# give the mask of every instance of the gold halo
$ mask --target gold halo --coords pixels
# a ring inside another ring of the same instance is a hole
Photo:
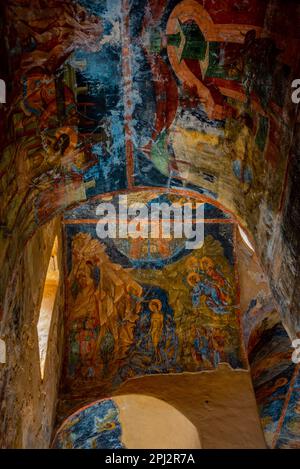
[[[198,282],[200,279],[200,275],[198,273],[194,272],[193,272],[189,274],[187,278],[187,280],[190,286],[194,286],[194,284],[191,284],[191,279],[196,277]]]
[[[71,127],[62,127],[56,132],[55,136],[58,140],[61,135],[66,134],[70,139],[70,143],[68,148],[73,150],[76,148],[78,141],[78,135],[76,131]]]
[[[189,257],[186,261],[185,264],[187,268],[192,268],[192,264],[194,264],[193,267],[197,266],[199,265],[199,261],[197,257],[193,256]]]
[[[277,387],[281,387],[287,384],[288,383],[288,379],[283,377],[278,379],[277,379],[275,383],[275,384]]]
[[[149,302],[149,308],[151,312],[155,312],[154,311],[153,307],[156,306],[159,311],[162,309],[162,302],[158,299],[154,299]]]
[[[142,294],[142,287],[139,286],[141,285],[134,285],[130,284],[126,287],[127,293],[132,294],[137,296],[141,296]]]
[[[209,267],[213,268],[215,264],[213,260],[209,257],[205,256],[201,258],[200,261],[201,270],[205,270],[203,268],[203,262],[205,262],[209,264]]]

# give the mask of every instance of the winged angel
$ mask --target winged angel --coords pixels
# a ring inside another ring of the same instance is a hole
[[[224,255],[224,250],[220,242],[210,235],[207,235],[203,246],[188,256],[182,258],[176,262],[163,268],[161,271],[141,271],[134,275],[136,279],[144,283],[155,283],[159,280],[159,285],[169,293],[169,301],[174,311],[176,317],[181,317],[185,310],[190,310],[191,306],[195,308],[201,305],[211,313],[220,314],[220,306],[229,313],[232,311],[235,293],[234,288],[235,282],[233,269]],[[203,291],[198,288],[199,292],[199,298],[195,301],[196,291],[199,282],[203,283],[207,288]]]

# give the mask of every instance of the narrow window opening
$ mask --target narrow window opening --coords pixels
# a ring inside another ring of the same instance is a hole
[[[2,339],[0,339],[0,364],[5,364],[6,362],[6,344],[4,340]]]
[[[6,84],[4,80],[0,79],[0,104],[6,104]]]
[[[245,231],[239,226],[239,231],[242,238],[244,242],[251,251],[253,252],[255,251]]]
[[[56,237],[54,242],[48,267],[45,282],[37,327],[39,347],[41,377],[43,381],[44,375],[45,367],[51,322],[54,307],[56,299],[59,282],[59,272],[57,256],[58,246],[58,239]]]

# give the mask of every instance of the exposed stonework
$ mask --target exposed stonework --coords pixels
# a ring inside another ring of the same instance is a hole
[[[49,447],[55,415],[58,381],[60,377],[60,366],[63,343],[63,303],[64,287],[61,281],[53,313],[46,362],[45,375],[42,383],[41,378],[37,330],[37,324],[46,274],[55,236],[59,238],[59,250],[58,255],[60,272],[63,273],[62,266],[61,249],[62,245],[60,219],[56,218],[44,227],[40,228],[26,246],[22,257],[14,274],[13,280],[8,287],[0,330],[0,336],[5,339],[7,350],[6,364],[0,364],[1,411],[0,416],[0,447],[5,448],[45,448]]]

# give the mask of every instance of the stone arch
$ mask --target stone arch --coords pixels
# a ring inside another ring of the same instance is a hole
[[[205,203],[218,211],[218,215],[210,217],[215,219],[211,220],[216,224],[222,224],[226,223],[233,226],[235,235],[232,241],[236,247],[237,239],[237,227],[239,226],[238,221],[234,215],[230,210],[226,210],[220,203],[216,202],[211,199],[199,194],[195,194],[189,191],[176,189],[172,189],[166,193],[175,197],[192,197],[193,200]],[[66,215],[66,219],[64,221],[65,227],[71,227],[74,233],[80,233],[82,229],[82,233],[89,233],[84,226],[88,224],[90,225],[97,222],[97,220],[91,218],[89,208],[89,204],[83,206],[83,208],[78,207],[74,209],[73,213],[70,211],[70,216]],[[135,386],[137,382],[141,383],[139,390],[139,393],[143,394],[143,382],[147,382],[150,378],[150,377],[145,376],[149,372],[133,370],[128,374],[124,368],[125,375],[119,376],[117,388],[115,392],[118,395],[128,389],[132,392],[135,392]],[[167,383],[171,378],[164,375],[165,372],[161,370],[159,373],[160,377],[156,376],[156,372],[155,371],[151,377],[155,383],[156,380],[159,383],[157,389],[153,392],[153,396],[166,398],[163,394],[160,394],[160,387],[165,388],[164,379]],[[159,194],[165,195],[166,191],[162,188],[145,188],[137,194],[138,200],[142,200],[147,194],[151,194],[151,196],[155,198]],[[220,372],[223,377],[222,372],[236,373],[237,378],[242,380],[245,378],[241,378],[238,370],[239,366],[237,368],[234,372],[233,370],[229,371],[230,366],[236,368],[232,361],[227,369],[228,364],[224,363],[219,363],[215,370],[217,374]],[[243,333],[244,335],[243,326],[243,315],[246,311],[247,308],[243,306],[244,309],[241,310],[240,316],[240,320],[241,324],[238,334],[240,343],[243,348]],[[249,388],[247,383],[244,381],[237,385],[238,390],[240,385],[242,387],[239,389],[244,389],[245,395],[249,392]],[[95,205],[97,202],[101,203],[101,198],[97,198],[92,202],[93,210],[95,209]],[[182,379],[184,383],[184,378],[180,374],[176,377],[172,378],[172,379],[180,381]],[[88,243],[93,242],[95,246],[97,244],[94,238],[86,241],[82,238],[83,241]],[[127,192],[128,197],[135,197],[135,191],[134,191]],[[194,372],[198,370],[191,368],[192,369],[187,368],[182,370],[183,372],[188,371]],[[63,407],[60,414],[60,418],[64,418],[65,416]],[[68,240],[69,235],[67,235],[67,245],[70,246],[71,244],[71,238]],[[263,275],[259,261],[258,262],[258,271]],[[194,387],[196,384],[189,383],[186,387]],[[237,261],[237,253],[235,253],[234,258],[234,263],[238,262]],[[250,288],[249,296],[251,300],[251,293],[256,294],[256,292],[252,292]],[[164,303],[164,308],[169,307],[168,303]],[[119,277],[122,278],[121,270],[119,270]],[[97,249],[94,246],[93,251],[94,255]],[[93,262],[88,256],[87,259],[88,262]],[[171,374],[175,372],[176,375],[176,370],[171,369]],[[72,386],[72,380],[70,380],[68,386]],[[130,359],[126,366],[131,366]],[[180,409],[180,404],[177,399],[176,402]],[[249,250],[249,246],[245,245],[245,249]],[[208,371],[210,370],[200,369],[198,371]],[[109,198],[107,195],[104,199],[107,201]],[[252,250],[250,255],[256,255]],[[110,265],[110,269],[114,268],[112,263]],[[91,377],[93,373],[92,368],[90,372]],[[110,197],[116,196],[116,194],[111,194]],[[110,254],[113,247],[110,245]],[[255,401],[252,401],[252,405],[253,403],[255,409]],[[219,370],[220,365],[223,371],[219,371]],[[112,262],[114,263],[118,262],[116,259]],[[142,350],[138,350],[138,354],[140,354]],[[216,322],[214,326],[219,327]],[[176,387],[178,384],[180,390],[180,384],[176,383]],[[193,418],[191,412],[189,417]],[[252,267],[247,270],[252,271]],[[145,279],[143,283],[148,283]],[[108,388],[106,392],[111,392]],[[72,398],[70,398],[70,405],[72,401]],[[87,218],[81,218],[82,215]],[[209,216],[207,222],[209,225]],[[67,376],[67,370],[64,375]],[[221,362],[225,359],[222,357]],[[86,249],[86,254],[89,251]],[[241,285],[238,285],[239,290]],[[214,372],[213,369],[209,371]],[[135,378],[134,380],[130,378]],[[233,391],[230,392],[233,394]],[[175,306],[171,305],[173,307]],[[234,411],[233,414],[234,417]]]
[[[120,311],[119,323],[123,323],[120,357],[132,341],[139,296],[147,292],[142,310],[149,357],[153,347],[159,352],[157,337],[166,330],[165,323],[173,328],[175,312],[179,331],[184,338],[180,350],[185,366],[194,372],[196,366],[223,367],[222,361],[238,368],[237,351],[222,345],[221,327],[209,328],[210,354],[202,353],[204,329],[184,327],[180,301],[192,315],[200,305],[207,317],[214,306],[216,325],[223,325],[221,315],[228,306],[224,276],[229,276],[229,284],[251,286],[251,276],[235,276],[229,259],[230,243],[225,242],[227,226],[241,223],[254,247],[267,278],[263,285],[270,283],[282,317],[269,327],[273,314],[264,295],[255,289],[255,297],[244,297],[246,344],[250,352],[255,384],[261,368],[260,353],[266,340],[266,363],[287,358],[273,356],[271,348],[275,341],[290,354],[289,340],[299,335],[299,196],[299,145],[296,107],[291,98],[290,85],[300,70],[295,60],[298,49],[296,10],[292,4],[283,9],[280,0],[249,0],[249,7],[234,8],[234,0],[223,0],[221,14],[217,2],[205,1],[205,9],[194,0],[157,2],[150,0],[141,15],[136,2],[120,1],[121,16],[101,2],[48,0],[46,9],[43,0],[8,0],[2,10],[7,20],[0,53],[4,67],[3,78],[9,83],[7,105],[0,105],[1,160],[0,165],[0,335],[7,345],[7,363],[0,364],[4,398],[1,404],[1,446],[45,445],[51,430],[56,389],[53,381],[46,379],[42,387],[36,378],[37,360],[35,311],[40,293],[40,280],[45,273],[44,252],[50,249],[50,230],[57,215],[57,225],[72,226],[67,212],[89,206],[104,197],[112,197],[123,190],[130,196],[148,191],[190,197],[220,206],[227,221],[218,233],[211,228],[207,256],[202,252],[188,263],[189,272],[181,264],[177,274],[169,271],[155,279],[155,288],[151,282],[161,267],[158,253],[167,261],[171,257],[165,242],[158,247],[136,245],[132,252],[136,270],[152,265],[146,255],[139,263],[139,253],[149,255],[156,268],[137,281],[131,277],[127,246],[108,246],[106,252],[88,232],[86,213],[80,219],[74,216],[73,230],[81,225],[83,233],[78,232],[89,251],[88,262],[81,262],[80,276],[75,272],[66,290],[76,304],[74,310],[85,327],[70,331],[75,341],[71,356],[75,368],[78,354],[89,356],[97,330],[79,314],[84,298],[79,289],[87,287],[92,294],[84,306],[96,322],[99,303],[108,317],[105,340],[99,348],[106,365],[96,369],[105,381],[110,372],[109,359],[119,333],[116,321],[110,321],[111,312]],[[206,40],[218,45],[224,41],[220,58],[230,49],[235,63],[240,64],[238,83],[209,73],[210,83],[204,83],[197,63],[190,70],[177,59],[172,43],[166,44],[166,35],[176,33],[176,18],[193,22]],[[297,366],[294,371],[275,433],[267,442],[272,446],[297,445],[297,400],[295,392],[299,392]],[[275,382],[262,390],[259,379],[255,386],[264,410],[272,389],[274,403],[283,391]],[[210,292],[219,305],[204,296],[197,269],[220,284]],[[173,359],[177,340],[165,333],[165,343]],[[99,291],[101,268],[113,287]],[[166,289],[166,277],[172,287],[180,286],[182,297]],[[50,368],[60,361],[55,341]],[[157,354],[150,363],[157,370],[162,355]],[[233,330],[241,343],[242,333],[235,322]],[[92,378],[93,369],[89,365],[83,378]],[[125,378],[136,372],[128,366],[124,372]],[[263,415],[264,424],[273,421],[273,415]],[[122,256],[109,257],[119,248]],[[152,312],[156,320],[150,333]],[[104,390],[96,388],[97,395],[103,396]],[[127,312],[133,304],[133,319]],[[238,302],[238,295],[234,292],[234,307]],[[255,279],[257,270],[248,269]],[[39,404],[31,399],[41,395]],[[56,381],[59,370],[52,371]],[[254,258],[246,257],[249,266]],[[60,335],[56,343],[63,346]],[[25,431],[28,415],[31,421]],[[38,25],[45,25],[42,34]]]
[[[150,396],[139,394],[118,395],[105,400],[94,402],[78,410],[67,418],[57,431],[52,443],[52,447],[57,448],[81,449],[86,448],[111,449],[115,448],[138,449],[178,449],[182,448],[195,449],[201,449],[200,438],[196,428],[187,417],[167,402]]]

